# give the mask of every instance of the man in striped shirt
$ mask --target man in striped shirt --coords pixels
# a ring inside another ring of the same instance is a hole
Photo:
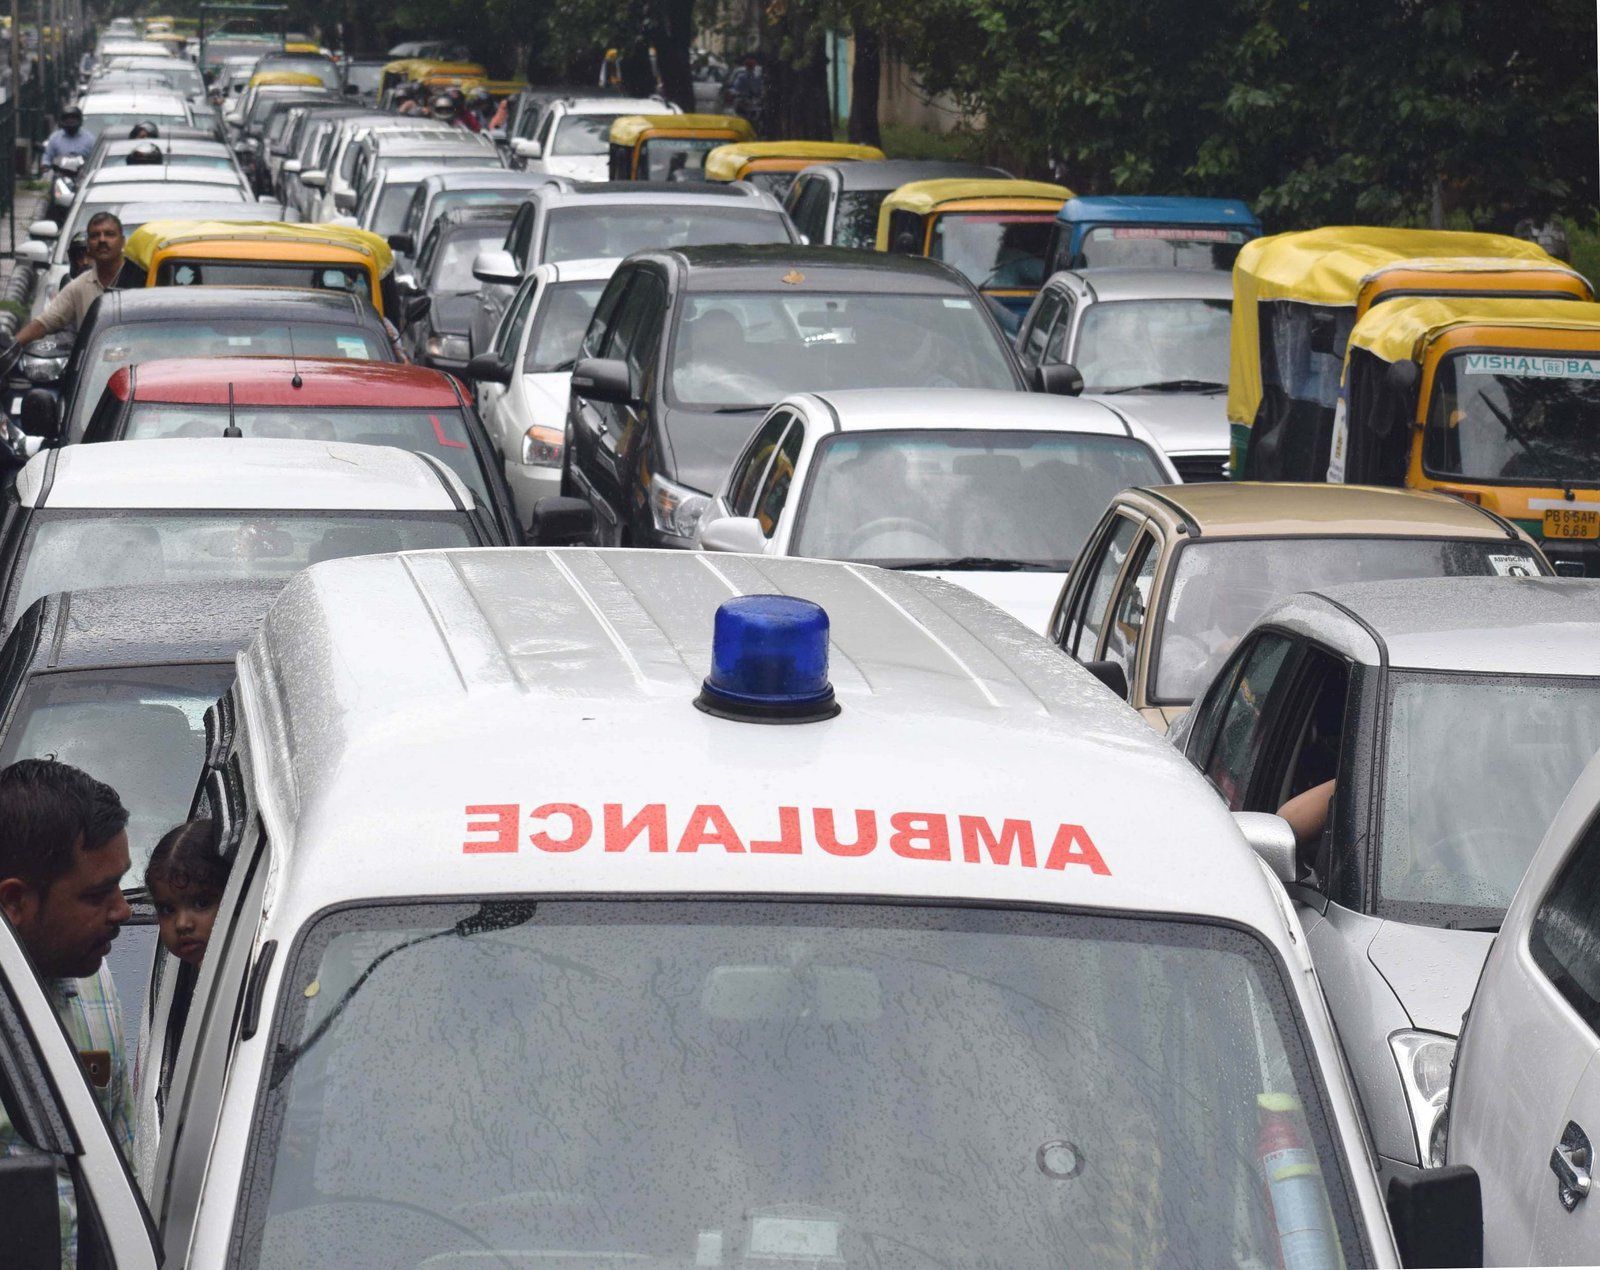
[[[76,768],[50,759],[27,759],[0,770],[0,906],[32,960],[125,1158],[132,1159],[133,1101],[123,1042],[120,1008],[105,956],[130,912],[120,884],[130,865],[126,810],[115,791]],[[77,1265],[77,1227],[73,1180],[64,1165],[58,1172],[64,1268]],[[0,1155],[32,1150],[0,1111]]]

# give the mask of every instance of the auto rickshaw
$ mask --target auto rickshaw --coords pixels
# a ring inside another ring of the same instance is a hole
[[[1324,480],[1329,460],[1333,418],[1347,340],[1358,318],[1374,305],[1400,296],[1473,294],[1592,299],[1592,290],[1584,278],[1531,242],[1505,235],[1370,227],[1329,227],[1256,239],[1242,247],[1234,269],[1228,409],[1232,477],[1238,480]]]
[[[266,86],[291,86],[321,89],[326,87],[322,78],[314,73],[306,71],[278,70],[267,69],[252,75],[246,86],[246,93],[253,89]]]
[[[1393,300],[1372,310],[1359,320],[1350,335],[1327,475],[1329,481],[1396,486],[1454,494],[1512,521],[1538,540],[1552,559],[1580,562],[1589,574],[1600,575],[1600,304],[1585,301],[1457,296]]]
[[[422,58],[407,58],[387,63],[382,69],[378,93],[379,101],[386,109],[392,99],[392,91],[403,84],[440,76],[452,76],[461,80],[486,77],[487,70],[478,63],[445,61]]]
[[[914,182],[898,188],[883,201],[878,215],[877,250],[930,257],[954,266],[969,278],[977,288],[1020,322],[1046,277],[1046,253],[1057,212],[1074,193],[1062,185],[1007,179],[945,179]]]
[[[1260,236],[1261,227],[1251,208],[1241,200],[1166,196],[1091,196],[1068,199],[1057,214],[1049,254],[1049,272],[1096,267],[1143,267],[1229,270],[1244,243]]]
[[[400,326],[407,316],[393,277],[394,263],[391,249],[382,237],[357,227],[269,222],[156,221],[146,222],[126,240],[125,258],[146,272],[146,286],[178,285],[283,286],[347,292],[360,297]]]
[[[609,137],[609,175],[612,180],[670,181],[699,179],[705,157],[709,152],[730,142],[753,142],[755,135],[750,123],[739,115],[689,114],[620,116],[612,122]]]
[[[748,181],[782,201],[798,172],[813,163],[847,161],[883,161],[886,157],[882,150],[874,146],[816,141],[770,141],[734,143],[719,146],[707,155],[704,164],[704,176],[708,181],[730,182],[736,180]]]

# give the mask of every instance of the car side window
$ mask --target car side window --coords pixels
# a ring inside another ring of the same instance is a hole
[[[508,235],[508,248],[519,267],[525,270],[528,264],[534,217],[534,207],[530,204],[525,204],[516,215]]]
[[[1292,664],[1295,645],[1289,637],[1272,632],[1263,632],[1252,642],[1229,691],[1211,752],[1202,770],[1232,810],[1242,810],[1273,716],[1271,708],[1275,692],[1286,680],[1285,672]]]
[[[532,301],[537,288],[537,281],[530,277],[522,284],[521,289],[499,325],[493,344],[494,355],[504,362],[514,363]]]
[[[548,147],[552,136],[556,119],[556,112],[549,112],[543,121],[542,126],[539,130],[538,139],[542,147]]]
[[[734,475],[729,484],[729,511],[736,516],[752,516],[756,494],[777,444],[794,416],[790,411],[780,410],[775,412],[753,435],[733,470]]]
[[[1043,364],[1052,365],[1064,363],[1070,360],[1068,353],[1068,342],[1072,332],[1076,302],[1076,297],[1069,292],[1063,294],[1063,303],[1056,316],[1055,323],[1047,338],[1047,343],[1042,356]]]
[[[421,225],[426,195],[426,191],[420,184],[410,199],[403,222],[403,232],[412,236],[414,249],[416,245],[416,237]]]
[[[1138,522],[1126,516],[1119,515],[1113,527],[1102,540],[1095,556],[1089,563],[1091,578],[1080,612],[1080,624],[1068,652],[1082,660],[1091,660],[1096,657],[1113,589],[1140,526]]]
[[[418,280],[425,284],[429,277],[434,256],[440,239],[440,235],[436,227],[427,237],[421,245],[417,256],[415,275]]]
[[[812,244],[822,244],[826,233],[827,195],[827,181],[820,177],[810,177],[799,180],[797,192],[791,201],[792,211],[791,215],[797,227]]]
[[[1155,535],[1146,529],[1130,553],[1134,564],[1123,570],[1121,587],[1113,604],[1106,634],[1104,658],[1121,664],[1129,683],[1133,683],[1139,643],[1148,611],[1160,552]]]
[[[1030,366],[1038,365],[1042,359],[1047,338],[1052,324],[1061,307],[1063,294],[1056,290],[1047,290],[1041,297],[1019,345],[1019,352],[1024,362]]]
[[[921,255],[925,241],[922,220],[915,212],[896,210],[891,213],[889,228],[888,251],[904,254]]]
[[[804,427],[797,416],[785,435],[769,468],[756,504],[755,514],[765,536],[770,539],[774,534],[791,489],[795,469],[804,439]]]
[[[627,302],[634,311],[626,357],[634,383],[644,388],[658,352],[664,325],[667,296],[664,282],[652,272],[640,271]]]
[[[580,357],[595,357],[599,355],[617,313],[619,304],[634,273],[620,270],[610,281],[602,294],[581,345]]]
[[[1535,913],[1529,936],[1529,950],[1536,965],[1592,1030],[1600,1033],[1600,816],[1591,822],[1561,868]]]

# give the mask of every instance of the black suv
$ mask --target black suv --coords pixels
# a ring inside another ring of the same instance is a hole
[[[955,270],[929,259],[872,252],[778,246],[702,247],[636,253],[621,264],[599,301],[572,373],[562,480],[562,493],[587,499],[596,514],[594,537],[602,545],[690,547],[708,497],[768,407],[793,392],[870,387],[959,387],[1026,390],[1025,374],[980,294]]]

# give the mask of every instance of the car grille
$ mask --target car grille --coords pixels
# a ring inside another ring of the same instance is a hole
[[[1223,481],[1228,479],[1228,456],[1224,454],[1192,454],[1194,455],[1169,456],[1184,483],[1198,483]]]

